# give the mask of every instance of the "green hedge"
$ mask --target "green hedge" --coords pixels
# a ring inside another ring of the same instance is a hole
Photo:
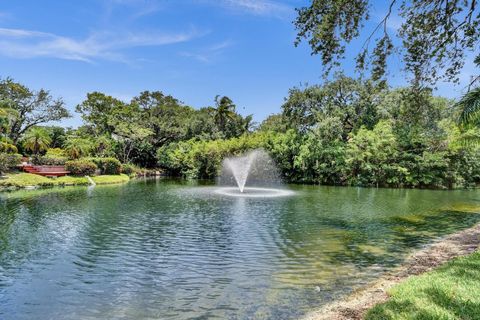
[[[79,160],[67,161],[65,164],[66,169],[68,172],[69,170],[72,175],[83,176],[90,175],[94,175],[96,170],[97,170],[97,165],[93,162],[85,159],[81,159]]]

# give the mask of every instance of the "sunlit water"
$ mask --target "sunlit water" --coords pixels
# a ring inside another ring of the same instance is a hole
[[[215,188],[170,181],[134,181],[126,185],[11,192],[0,194],[0,319],[263,319],[288,319],[295,318],[373,279],[383,272],[399,264],[407,253],[439,236],[473,225],[480,220],[480,192],[372,189],[302,186],[289,186],[296,194],[274,198],[236,197],[213,192]]]

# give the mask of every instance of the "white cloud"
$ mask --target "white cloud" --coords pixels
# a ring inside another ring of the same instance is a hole
[[[131,12],[130,20],[135,20],[144,16],[152,14],[160,10],[163,6],[156,0],[106,0],[107,17],[109,17],[116,8],[121,7],[127,7]]]
[[[63,59],[91,62],[97,59],[102,59],[120,61],[126,62],[126,58],[121,54],[121,50],[134,47],[147,46],[159,46],[189,41],[194,38],[202,35],[194,29],[187,32],[179,33],[163,33],[159,32],[147,33],[137,33],[127,32],[122,34],[109,32],[100,32],[94,33],[84,39],[76,39],[38,31],[19,29],[0,28],[0,54],[12,57],[24,58],[43,57],[51,57]]]
[[[224,7],[235,12],[266,16],[272,16],[280,18],[286,17],[293,12],[293,8],[285,4],[281,3],[277,1],[269,0],[207,0],[205,1],[211,4],[216,4]]]
[[[194,59],[202,62],[207,63],[213,62],[214,59],[219,57],[225,50],[233,45],[233,41],[227,40],[222,42],[221,42],[202,49],[194,52],[191,51],[187,52],[181,52],[180,55]]]

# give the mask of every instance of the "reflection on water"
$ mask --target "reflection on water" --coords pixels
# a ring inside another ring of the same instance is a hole
[[[171,181],[154,180],[135,182],[120,186],[24,191],[1,194],[0,200],[0,319],[123,319],[254,318],[283,319],[294,318],[372,279],[380,273],[399,264],[408,252],[434,238],[474,224],[480,220],[480,191],[447,191],[404,190],[293,186],[296,196],[277,198],[236,198],[208,192],[212,188]]]

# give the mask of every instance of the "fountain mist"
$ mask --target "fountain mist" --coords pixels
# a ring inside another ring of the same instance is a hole
[[[218,181],[220,185],[235,185],[241,193],[248,193],[259,192],[259,187],[272,187],[281,185],[281,178],[273,160],[264,150],[258,149],[239,156],[227,158],[224,160],[221,173]],[[246,187],[247,183],[249,187]],[[249,186],[255,186],[253,188]]]

